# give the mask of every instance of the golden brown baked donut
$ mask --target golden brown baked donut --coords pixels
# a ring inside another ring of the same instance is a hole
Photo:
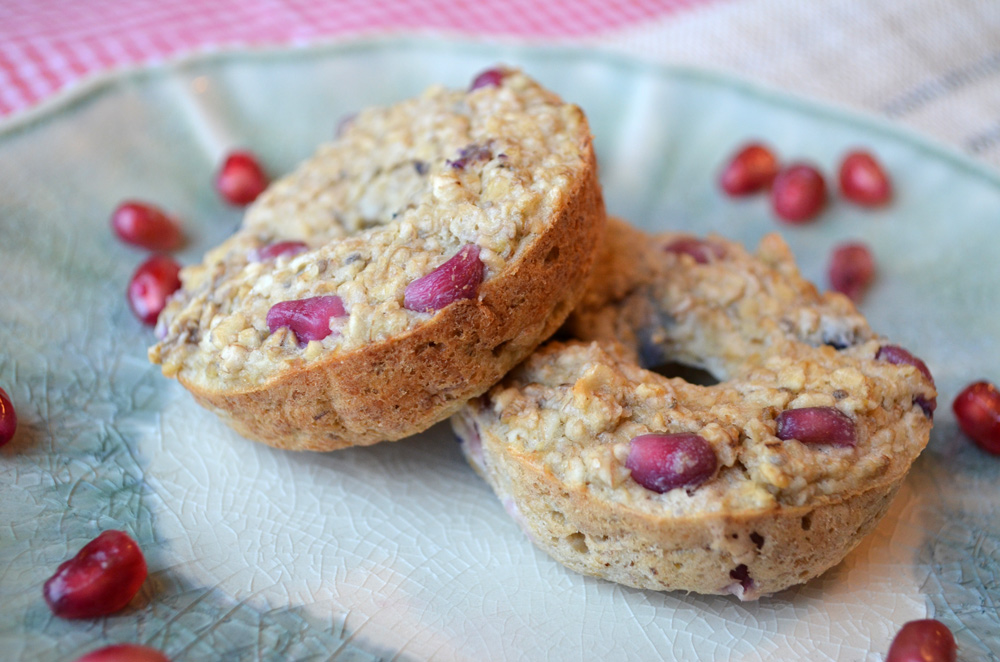
[[[176,377],[202,405],[214,411],[242,435],[280,448],[326,450],[404,438],[447,418],[468,399],[483,392],[557,329],[580,298],[605,221],[590,132],[584,113],[516,70],[496,69],[481,77],[470,90],[450,91],[438,86],[394,106],[366,109],[350,120],[340,136],[267,190],[249,210],[239,231],[195,265],[181,271],[182,288],[162,313],[156,330],[161,339],[148,353],[168,377]]]
[[[750,600],[813,578],[840,561],[885,514],[909,467],[927,443],[936,393],[926,366],[907,352],[875,335],[847,298],[837,293],[821,294],[799,275],[787,245],[776,235],[764,237],[754,257],[736,243],[714,236],[704,239],[668,233],[653,237],[612,219],[587,295],[566,325],[574,340],[547,343],[503,380],[452,418],[465,453],[537,545],[572,570],[641,588],[735,595]],[[720,381],[704,386],[644,369],[670,361],[705,369]]]

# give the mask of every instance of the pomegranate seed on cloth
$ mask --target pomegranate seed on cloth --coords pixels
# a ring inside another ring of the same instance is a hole
[[[891,183],[884,169],[875,159],[873,155],[865,151],[852,151],[844,158],[839,171],[839,181],[841,193],[847,200],[866,207],[877,207],[888,203],[892,196],[892,188]]]
[[[686,254],[692,257],[696,263],[705,264],[714,259],[721,259],[725,254],[725,250],[723,246],[709,241],[691,237],[682,237],[671,242],[664,247],[664,251],[680,254]]]
[[[107,646],[96,650],[77,658],[75,662],[170,662],[169,658],[159,650],[145,646],[127,643]]]
[[[723,191],[731,196],[746,196],[764,190],[771,186],[779,170],[779,166],[776,156],[768,147],[760,143],[753,142],[746,145],[736,152],[729,160],[719,176],[719,184]]]
[[[134,273],[128,286],[127,295],[130,306],[137,318],[145,324],[153,325],[166,304],[168,297],[181,287],[179,275],[180,266],[174,259],[164,255],[154,255],[141,264]]]
[[[57,616],[69,619],[98,617],[119,611],[127,605],[137,593],[148,574],[145,559],[136,542],[127,534],[121,531],[112,530],[104,532],[87,544],[71,559],[61,564],[54,575],[44,583],[43,595],[52,612]]]
[[[268,312],[266,319],[271,334],[281,327],[287,327],[293,332],[300,343],[306,343],[313,340],[321,340],[331,334],[330,319],[347,315],[342,299],[338,296],[329,295],[281,302],[273,305]]]
[[[875,260],[870,250],[865,244],[858,242],[848,242],[836,246],[832,252],[828,272],[828,276],[831,288],[836,291],[846,295],[853,301],[858,302],[870,286],[875,276]]]
[[[807,407],[782,411],[777,418],[777,438],[784,440],[795,439],[807,445],[855,446],[856,442],[856,433],[854,421],[848,416],[835,407]]]
[[[155,206],[136,201],[126,201],[119,205],[112,214],[111,222],[113,230],[120,239],[130,244],[154,251],[172,251],[182,247],[184,240],[183,234],[178,224],[170,217]]]
[[[924,619],[906,622],[893,639],[886,657],[886,662],[957,662],[957,646],[953,635],[949,628],[939,621],[932,619]]]
[[[795,224],[805,223],[815,218],[825,207],[827,200],[827,191],[825,181],[821,173],[814,166],[804,163],[795,163],[780,171],[775,178],[771,190],[771,206],[776,215],[784,221]]]
[[[261,262],[274,259],[280,256],[292,256],[308,249],[308,245],[300,241],[282,241],[273,243],[251,251],[249,258],[252,261]]]
[[[8,395],[4,389],[0,387],[0,446],[4,445],[12,439],[16,431],[17,425],[17,415],[12,403]]]
[[[961,429],[969,437],[982,449],[994,455],[1000,455],[1000,392],[994,384],[984,381],[979,381],[969,385],[959,393],[953,402],[953,411]]]
[[[632,439],[626,464],[634,480],[647,489],[661,493],[680,487],[694,488],[706,481],[716,472],[717,458],[710,444],[701,436],[690,433],[674,433],[670,434],[650,434],[640,435]]]
[[[430,273],[411,282],[406,288],[404,294],[404,308],[421,312],[431,312],[443,308],[454,301],[476,297],[484,275],[483,264],[479,258],[480,248],[475,244],[466,244],[451,258]]]
[[[223,163],[216,177],[216,189],[223,198],[232,205],[241,206],[251,203],[268,187],[269,180],[253,154],[243,151],[237,151],[229,154]]]

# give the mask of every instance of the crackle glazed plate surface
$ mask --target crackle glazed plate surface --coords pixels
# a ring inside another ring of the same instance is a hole
[[[1000,461],[977,449],[959,433],[949,404],[966,382],[1000,378],[1000,177],[954,154],[887,125],[713,75],[579,52],[427,41],[383,41],[289,51],[218,54],[105,78],[0,128],[0,383],[11,395],[20,416],[19,434],[0,453],[0,646],[4,659],[67,660],[103,644],[131,640],[160,648],[176,660],[657,660],[880,660],[903,622],[933,615],[955,631],[963,660],[996,660],[1000,654]],[[860,306],[875,328],[925,359],[936,375],[941,403],[929,447],[914,466],[885,520],[845,561],[806,585],[748,604],[733,598],[641,591],[574,574],[534,549],[487,487],[465,463],[446,424],[404,442],[323,454],[281,452],[239,438],[145,360],[152,333],[133,318],[122,293],[144,254],[115,240],[108,223],[111,210],[125,197],[151,200],[181,217],[190,240],[178,258],[189,264],[235,229],[240,214],[219,202],[210,183],[221,154],[235,146],[250,147],[279,175],[333,135],[339,119],[365,105],[391,103],[437,82],[463,88],[476,72],[500,61],[518,66],[587,111],[592,123],[609,210],[647,228],[715,231],[752,244],[768,231],[779,230],[791,244],[806,276],[825,287],[825,265],[833,243],[850,238],[868,241],[878,261],[878,281]],[[896,180],[897,201],[885,211],[863,212],[836,199],[818,222],[800,228],[776,224],[763,197],[734,203],[716,192],[716,172],[733,148],[750,137],[765,138],[784,157],[812,160],[830,174],[845,149],[862,144],[877,153]],[[138,598],[118,616],[90,621],[64,621],[50,615],[40,589],[54,568],[102,530],[125,529],[139,541],[152,571]]]

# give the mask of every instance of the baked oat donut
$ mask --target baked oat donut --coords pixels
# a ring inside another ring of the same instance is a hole
[[[590,131],[584,113],[516,70],[497,69],[480,76],[468,92],[432,87],[421,96],[389,107],[366,109],[351,119],[340,136],[266,191],[248,211],[240,229],[199,264],[181,271],[182,288],[163,311],[156,329],[161,339],[148,353],[168,377],[176,377],[201,404],[217,413],[242,435],[280,448],[326,450],[404,438],[449,417],[468,399],[483,392],[556,330],[581,296],[605,221]]]
[[[809,580],[840,561],[883,517],[909,468],[928,440],[936,391],[924,363],[874,334],[846,296],[819,292],[799,275],[787,245],[776,235],[764,237],[754,257],[737,244],[717,236],[702,239],[674,234],[651,236],[612,220],[586,297],[566,326],[578,339],[549,343],[452,419],[466,455],[537,545],[572,570],[641,588],[735,595],[746,601]],[[703,386],[644,369],[670,360],[710,371],[719,382]]]

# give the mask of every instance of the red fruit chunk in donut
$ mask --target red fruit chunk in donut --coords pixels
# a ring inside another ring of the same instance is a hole
[[[981,381],[969,385],[959,393],[953,403],[953,411],[962,430],[968,436],[982,449],[994,455],[1000,455],[1000,392],[992,383]]]
[[[826,204],[827,196],[826,184],[820,172],[813,166],[803,163],[796,163],[779,172],[774,180],[771,191],[771,204],[773,210],[779,218],[787,222],[797,224],[809,221],[816,217]]]
[[[95,650],[79,658],[74,662],[170,662],[169,658],[161,652],[152,648],[135,644],[116,644]]]
[[[779,169],[778,162],[773,152],[765,146],[759,143],[750,143],[735,153],[721,173],[719,179],[719,183],[724,192],[731,196],[739,196],[748,195],[766,189],[772,184]]]
[[[871,284],[875,275],[875,263],[871,252],[866,245],[858,242],[849,242],[837,246],[832,253],[828,273],[831,289],[846,295],[853,301],[858,301]]]
[[[671,242],[664,247],[664,251],[680,254],[686,254],[692,257],[697,263],[702,264],[707,263],[713,259],[721,259],[725,254],[725,249],[720,245],[709,241],[691,237],[681,237]]]
[[[184,240],[181,230],[175,221],[157,207],[137,201],[126,201],[119,205],[113,213],[111,220],[113,229],[119,238],[128,243],[154,251],[171,251],[180,247]]]
[[[474,79],[470,87],[470,91],[489,86],[498,87],[502,84],[503,79],[506,75],[504,71],[500,69],[490,69],[482,72]]]
[[[147,325],[153,325],[166,304],[168,297],[181,287],[181,282],[179,277],[180,265],[170,257],[165,255],[154,255],[140,265],[133,275],[128,287],[127,294],[129,304],[136,317]]]
[[[632,439],[626,465],[635,481],[647,489],[661,493],[680,487],[694,488],[702,484],[716,472],[717,458],[710,444],[701,436],[692,433],[654,434],[639,435]]]
[[[253,154],[242,151],[230,153],[223,163],[216,177],[216,189],[223,198],[232,205],[242,206],[254,201],[268,186],[269,180]]]
[[[420,312],[429,312],[441,309],[454,301],[476,297],[483,278],[483,265],[479,257],[480,249],[477,244],[466,244],[455,255],[433,271],[409,284],[404,293],[404,308]]]
[[[955,662],[957,657],[957,646],[953,635],[949,628],[939,621],[932,619],[924,619],[906,622],[894,638],[886,657],[886,662]]]
[[[138,591],[148,574],[146,562],[138,545],[129,535],[121,531],[112,530],[104,532],[83,547],[76,556],[60,565],[55,574],[46,581],[43,588],[43,595],[52,612],[57,616],[68,619],[97,617],[117,612],[128,604]]]
[[[347,315],[341,297],[334,295],[328,295],[280,302],[273,305],[267,313],[266,320],[271,333],[282,327],[287,327],[293,332],[300,343],[304,343],[314,340],[321,340],[331,334],[330,319]]]
[[[782,411],[777,418],[777,438],[784,440],[795,439],[805,444],[814,445],[853,446],[856,444],[856,433],[854,421],[848,416],[835,407],[807,407]]]
[[[283,255],[291,256],[304,251],[308,248],[306,243],[299,241],[283,241],[270,244],[262,247],[251,252],[249,258],[253,261],[261,262],[273,259]]]
[[[892,189],[890,181],[885,171],[870,153],[863,151],[854,151],[846,155],[841,165],[839,173],[839,183],[841,192],[846,199],[866,207],[876,207],[886,204],[892,196]]]

